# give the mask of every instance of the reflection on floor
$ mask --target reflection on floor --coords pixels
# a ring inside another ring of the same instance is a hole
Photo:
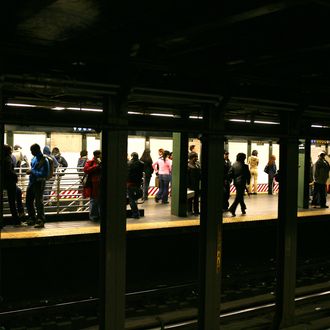
[[[199,217],[195,216],[189,216],[184,218],[171,215],[171,204],[161,204],[155,203],[154,199],[150,199],[144,203],[139,205],[139,209],[144,209],[145,215],[138,220],[127,218],[127,231],[143,230],[180,227],[199,226]],[[3,228],[0,234],[0,239],[9,239],[32,238],[45,237],[99,233],[99,224],[88,221],[62,221],[47,223],[44,229],[35,229],[32,227],[19,227],[7,226]],[[271,220],[277,218],[278,195],[268,195],[260,194],[247,197],[246,195],[245,201],[247,206],[246,215],[241,215],[239,206],[236,210],[236,217],[231,217],[231,213],[224,213],[223,223],[238,223],[252,221]],[[299,210],[298,216],[309,216],[330,214],[330,209],[311,208],[307,210]],[[231,197],[230,204],[233,200],[233,197]]]

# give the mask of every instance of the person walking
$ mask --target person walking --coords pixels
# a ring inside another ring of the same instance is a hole
[[[236,209],[239,203],[240,205],[242,214],[246,214],[246,206],[244,200],[244,194],[246,187],[246,185],[250,183],[250,172],[248,166],[244,163],[247,156],[243,153],[238,153],[236,159],[236,160],[230,169],[228,174],[231,179],[233,179],[234,184],[236,189],[236,195],[234,201],[228,210],[234,218],[236,215]]]
[[[26,173],[29,175],[29,183],[27,188],[26,197],[26,205],[28,213],[28,219],[27,224],[30,226],[34,225],[35,228],[44,228],[45,219],[43,199],[44,192],[46,180],[50,172],[48,160],[42,153],[39,144],[33,144],[30,148],[32,155],[34,156],[31,162],[31,169],[28,169]],[[37,210],[37,219],[36,216],[35,205]]]
[[[312,203],[311,203],[314,207],[319,204],[321,208],[329,208],[326,204],[326,197],[327,193],[326,188],[326,183],[328,179],[329,175],[330,166],[329,164],[325,159],[325,155],[327,154],[323,151],[321,151],[318,156],[318,160],[316,162],[314,166],[314,189]]]
[[[169,184],[171,179],[172,165],[172,160],[168,159],[170,152],[166,150],[163,153],[162,157],[157,160],[153,165],[154,171],[155,169],[156,175],[158,172],[159,178],[159,189],[157,195],[156,193],[155,202],[158,203],[161,199],[163,204],[167,204],[168,202],[168,196]]]
[[[274,178],[277,172],[277,167],[275,162],[276,160],[276,158],[273,154],[269,159],[269,160],[266,166],[265,167],[264,172],[268,174],[268,194],[271,195],[273,194],[273,188]]]
[[[249,188],[249,193],[255,195],[257,194],[258,176],[258,167],[259,163],[258,152],[257,150],[253,150],[251,155],[248,159],[249,168],[251,177]],[[252,181],[253,183],[253,193],[252,190]]]
[[[132,217],[139,220],[140,216],[139,211],[136,202],[136,200],[143,196],[143,191],[141,190],[141,186],[143,181],[143,177],[144,163],[138,159],[138,153],[134,152],[131,155],[131,160],[127,162],[128,166],[127,191],[129,202],[132,212]]]
[[[143,196],[144,200],[148,200],[148,191],[150,183],[151,178],[154,171],[153,166],[152,167],[153,162],[150,153],[150,149],[145,149],[140,159],[144,164],[144,194]]]
[[[89,219],[96,222],[100,221],[101,213],[100,187],[102,164],[102,155],[100,150],[95,150],[93,153],[93,159],[87,161],[84,167],[84,172],[89,176],[88,180],[90,181],[90,186],[85,188],[84,189],[84,197],[90,197],[89,215]]]

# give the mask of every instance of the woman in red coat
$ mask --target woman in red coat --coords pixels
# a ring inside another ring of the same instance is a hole
[[[89,187],[84,188],[84,197],[90,197],[90,201],[89,216],[90,220],[95,221],[100,221],[100,205],[101,207],[100,198],[100,191],[101,169],[102,164],[101,159],[101,151],[96,149],[93,153],[93,159],[87,161],[84,167],[84,173],[88,174],[88,179],[90,183]]]

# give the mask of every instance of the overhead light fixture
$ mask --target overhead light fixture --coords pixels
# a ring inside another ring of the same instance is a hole
[[[127,113],[131,115],[142,115],[144,114],[140,112],[128,111]]]
[[[154,113],[150,113],[151,116],[166,117],[174,117],[174,115],[172,114],[168,114]]]
[[[201,116],[189,116],[189,119],[197,119],[201,120],[204,118]]]
[[[311,127],[314,128],[329,128],[329,126],[320,125],[314,124],[312,124]]]
[[[5,103],[6,106],[19,107],[36,107],[36,105],[27,104],[15,103]]]
[[[237,119],[229,119],[229,121],[234,122],[240,122],[251,123],[251,120]]]
[[[278,125],[281,123],[277,122],[265,121],[256,121],[258,120],[254,121],[254,123],[259,124],[276,125]]]
[[[53,107],[52,110],[56,110],[60,111],[61,110],[65,110],[65,107]]]

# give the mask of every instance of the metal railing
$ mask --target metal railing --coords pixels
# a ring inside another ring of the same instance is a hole
[[[46,181],[45,189],[43,198],[44,202],[45,212],[47,214],[59,214],[76,212],[77,213],[87,212],[89,207],[89,198],[83,198],[83,187],[81,181],[83,172],[83,168],[70,167],[66,168],[60,168],[62,167],[56,169],[56,171],[51,179]],[[18,181],[17,185],[21,188],[23,205],[25,206],[26,191],[29,180],[29,176],[26,172],[27,168],[15,168],[18,175]],[[3,215],[10,215],[10,213],[6,191],[4,191]]]

